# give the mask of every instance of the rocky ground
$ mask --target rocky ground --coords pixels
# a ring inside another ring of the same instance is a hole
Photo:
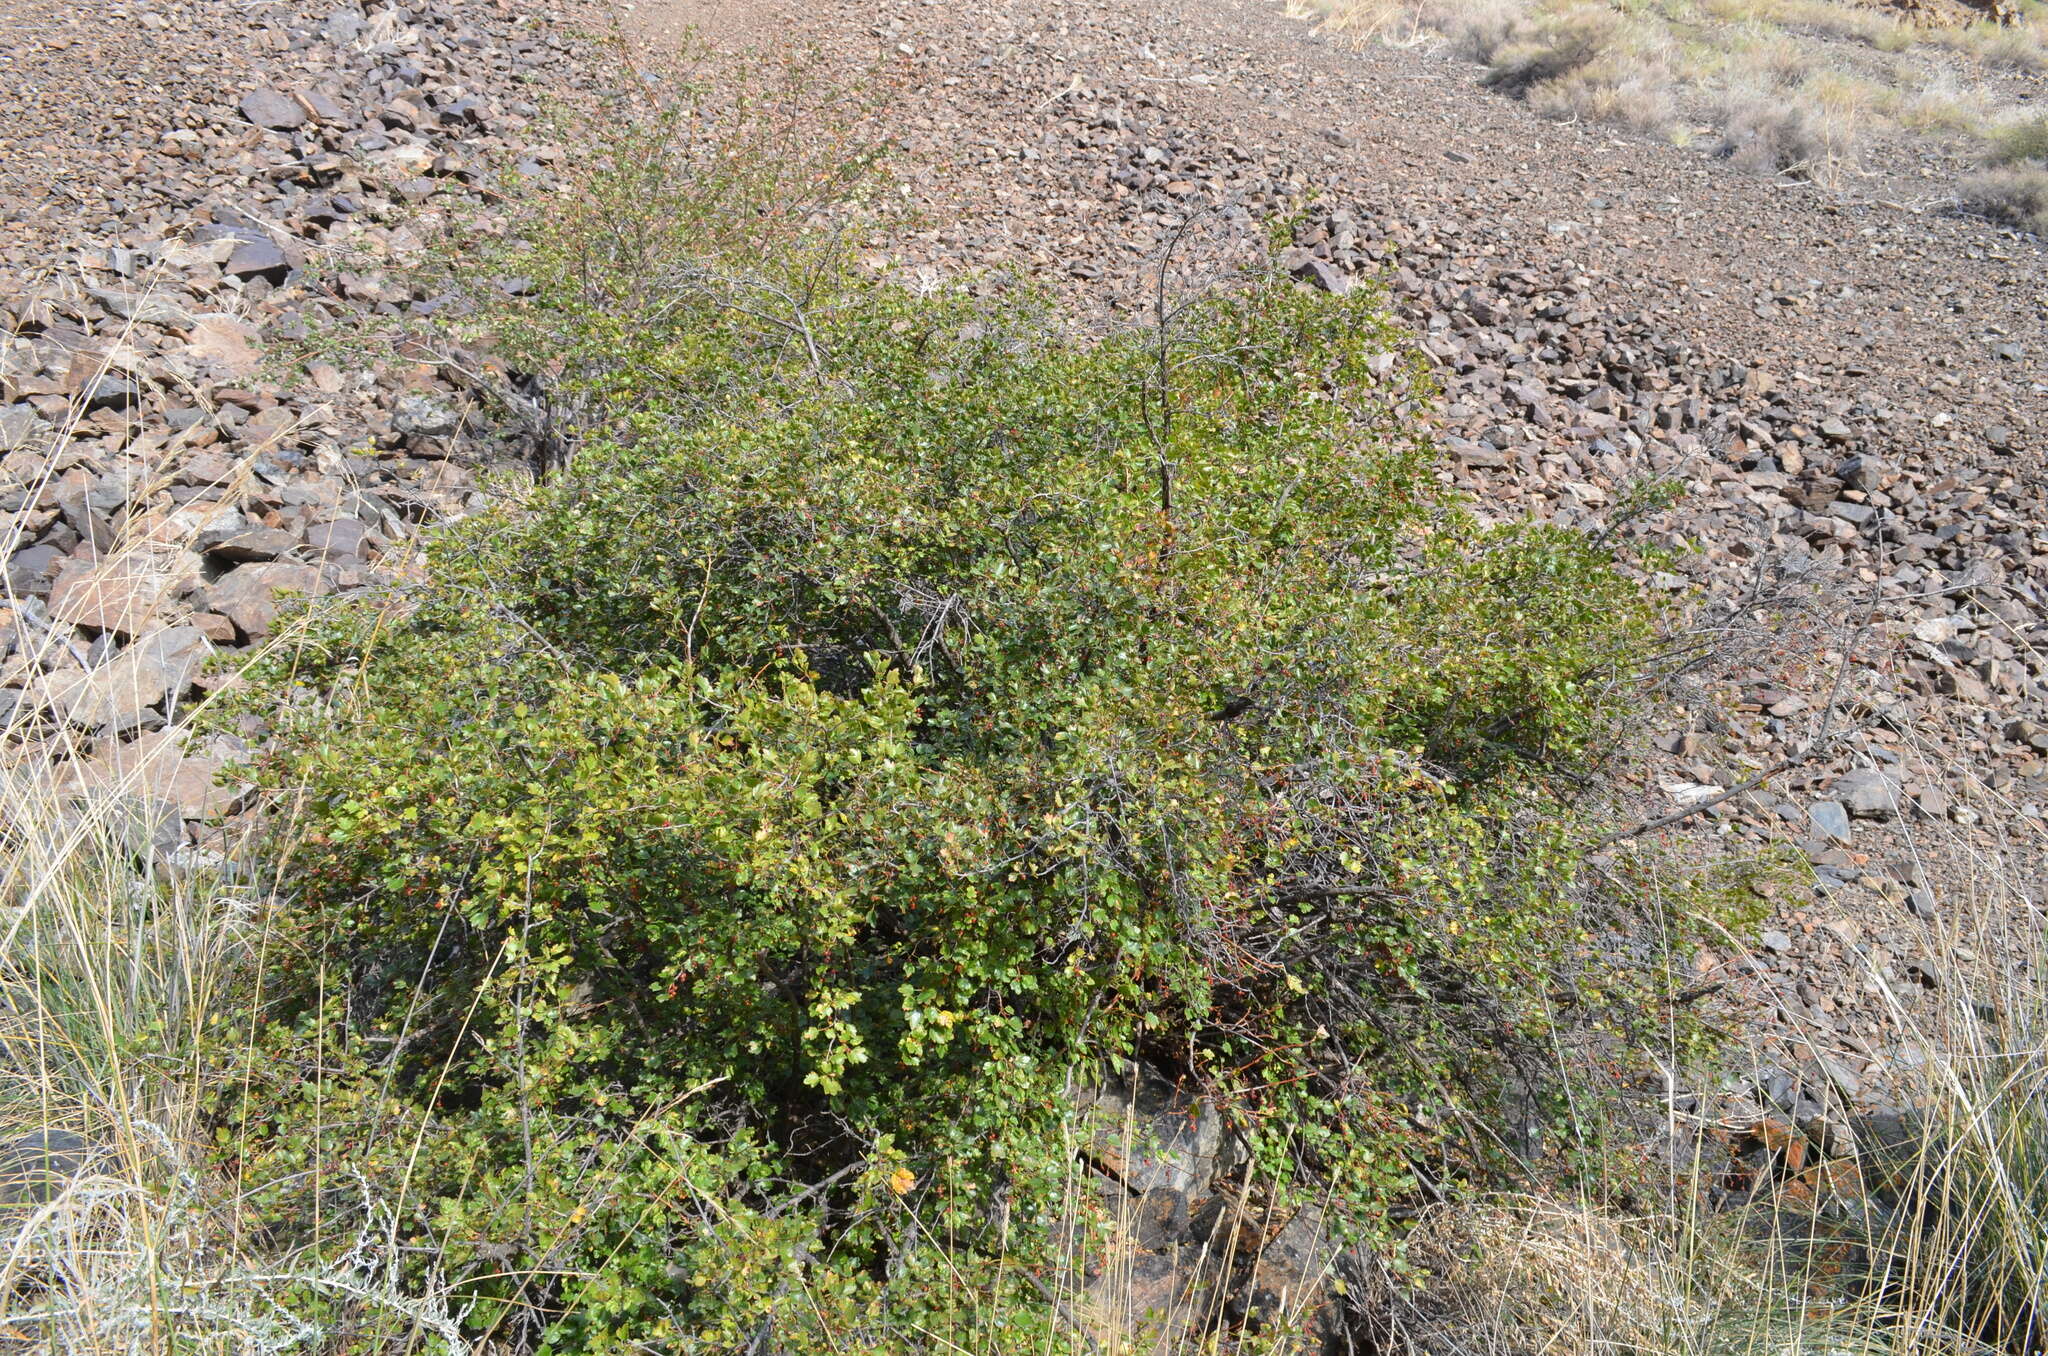
[[[63,784],[129,782],[150,808],[146,826],[166,845],[237,803],[214,776],[241,748],[229,735],[190,748],[166,723],[208,688],[202,660],[216,649],[259,646],[271,635],[280,595],[355,590],[387,578],[418,526],[465,512],[477,493],[478,440],[495,441],[476,418],[471,356],[398,341],[393,323],[428,315],[446,299],[423,293],[407,272],[446,215],[488,216],[492,167],[545,176],[558,153],[540,128],[541,100],[556,105],[599,77],[582,32],[604,33],[607,17],[595,9],[484,3],[397,5],[137,3],[106,10],[8,0],[0,92],[10,113],[0,129],[0,510],[6,514],[6,604],[0,608],[0,722]]]
[[[1741,174],[1698,153],[1537,119],[1430,50],[1354,50],[1263,0],[666,1],[629,14],[641,42],[667,48],[692,24],[717,46],[810,44],[878,92],[915,226],[871,243],[877,264],[937,276],[982,271],[1049,282],[1099,320],[1131,311],[1165,243],[1195,217],[1202,240],[1297,216],[1289,265],[1310,286],[1385,285],[1442,379],[1446,469],[1488,513],[1604,522],[1650,477],[1678,481],[1687,495],[1634,528],[1679,551],[1656,585],[1695,603],[1715,659],[1672,688],[1627,812],[1643,823],[1697,811],[1653,833],[1696,855],[1728,842],[1791,844],[1813,875],[1776,895],[1772,920],[1705,957],[1697,985],[1757,1039],[1759,1070],[1684,1105],[1710,1118],[1885,1104],[1920,1055],[1919,1021],[1958,983],[1987,1008],[2039,947],[2042,817],[2048,801],[2048,505],[2048,280],[2040,242],[1926,208],[1909,166],[1830,192]],[[490,439],[475,406],[477,356],[337,337],[442,306],[403,271],[448,212],[491,213],[491,164],[544,177],[555,160],[540,105],[600,81],[606,12],[576,0],[355,5],[141,0],[92,13],[39,0],[0,0],[11,39],[0,53],[0,265],[0,493],[9,601],[0,610],[0,713],[67,782],[133,778],[168,845],[236,800],[213,778],[238,741],[186,748],[163,727],[204,690],[207,652],[264,643],[281,593],[364,588],[399,568],[417,525],[469,510]]]

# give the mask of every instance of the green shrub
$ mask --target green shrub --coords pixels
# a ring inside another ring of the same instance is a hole
[[[2032,161],[2048,165],[2048,114],[2039,114],[2030,118],[2017,120],[2000,129],[1992,138],[1990,160],[1994,166],[2014,165]]]
[[[536,292],[504,342],[590,399],[593,433],[571,470],[515,511],[476,518],[435,541],[428,581],[386,604],[344,607],[258,689],[279,730],[265,777],[295,794],[297,894],[260,1087],[233,1133],[279,1231],[312,1229],[322,1206],[290,1172],[337,1153],[433,1244],[482,1326],[564,1350],[621,1350],[652,1332],[677,1346],[743,1347],[763,1330],[902,1348],[906,1331],[959,1331],[1057,1229],[1065,1082],[1090,1061],[1136,1053],[1196,1080],[1223,1103],[1268,1177],[1332,1195],[1356,1230],[1381,1241],[1427,1127],[1507,1047],[1542,1036],[1567,968],[1586,964],[1570,891],[1579,799],[1636,681],[1655,618],[1606,545],[1573,530],[1480,524],[1436,483],[1418,376],[1369,288],[1339,300],[1276,281],[1218,291],[1156,329],[1081,342],[1029,300],[912,294],[796,240],[760,271],[645,252],[665,284],[614,287],[569,208],[523,260]]]

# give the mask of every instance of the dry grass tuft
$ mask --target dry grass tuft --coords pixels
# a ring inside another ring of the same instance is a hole
[[[1989,157],[1993,165],[2008,165],[2030,161],[2048,164],[2048,112],[2009,122],[1992,134]]]
[[[213,1170],[208,1116],[235,1089],[266,937],[268,889],[247,840],[222,830],[208,849],[182,843],[177,809],[155,799],[139,765],[92,778],[67,775],[96,751],[94,732],[47,713],[78,709],[66,697],[78,673],[70,627],[50,623],[42,603],[0,584],[0,603],[14,634],[0,657],[22,695],[0,718],[0,1348],[112,1356],[252,1356],[331,1349],[336,1324],[395,1349],[468,1350],[439,1297],[401,1282],[390,1211],[368,1200],[347,1213],[353,1227],[320,1256],[268,1256],[234,1186]],[[152,478],[142,477],[117,521],[136,529],[102,558],[114,564],[180,545],[146,539]],[[151,715],[172,738],[195,732],[211,698]],[[233,683],[228,672],[205,685],[214,693]],[[332,1174],[334,1165],[309,1160],[309,1171]],[[18,544],[0,535],[0,560]],[[45,460],[61,465],[61,440]]]
[[[1639,0],[1609,7],[1576,0],[1488,0],[1465,6],[1449,0],[1293,0],[1293,11],[1360,40],[1408,46],[1435,41],[1487,67],[1484,84],[1520,99],[1546,117],[1615,124],[1663,137],[1706,104],[1722,134],[1722,154],[1748,169],[1835,184],[1852,170],[1867,132],[1888,126],[1928,137],[1973,139],[2010,117],[2013,106],[1995,72],[2048,70],[2048,7],[2028,2],[2018,22],[1940,27],[1849,0]],[[1844,44],[1888,56],[1857,55]]]
[[[1965,179],[1957,188],[1958,208],[1965,213],[2020,229],[2048,234],[2048,169],[2034,163],[1993,169]]]
[[[1728,101],[1724,106],[1724,131],[1720,154],[1740,167],[1759,174],[1780,174],[1832,185],[1853,161],[1855,134],[1853,122],[1834,121],[1805,103],[1787,103],[1762,96]]]
[[[1584,7],[1563,11],[1503,42],[1491,55],[1485,85],[1515,97],[1524,98],[1535,88],[1577,74],[1621,45],[1625,27],[1619,15],[1604,8]]]

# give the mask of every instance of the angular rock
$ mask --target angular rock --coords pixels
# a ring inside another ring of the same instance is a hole
[[[136,551],[104,563],[67,570],[57,579],[50,596],[50,613],[55,620],[127,636],[139,633],[171,598],[198,578],[199,558],[185,551],[152,552]]]
[[[212,531],[202,534],[199,540],[200,549],[210,556],[220,559],[241,562],[256,562],[271,561],[288,554],[299,545],[299,538],[293,533],[280,529],[239,527],[221,531]]]
[[[269,240],[247,240],[235,246],[222,270],[229,275],[246,280],[262,278],[273,283],[282,283],[289,274],[290,264],[282,250]]]
[[[132,379],[110,372],[93,377],[80,388],[78,395],[82,408],[88,412],[104,409],[126,410],[135,405],[141,397],[141,389]]]
[[[1835,801],[1818,801],[1808,807],[1808,818],[1815,830],[1827,839],[1839,843],[1851,842],[1852,832],[1848,811],[1844,805]]]
[[[189,355],[210,362],[224,375],[234,380],[246,379],[260,368],[261,360],[256,344],[258,334],[254,327],[229,315],[215,313],[198,317],[187,337],[186,351]]]
[[[277,617],[280,592],[314,595],[327,591],[319,569],[310,565],[274,563],[245,565],[218,579],[206,592],[207,609],[229,618],[245,638],[256,639],[269,635]]]
[[[1892,819],[1897,813],[1903,800],[1899,781],[1876,769],[1864,768],[1852,770],[1836,780],[1829,792],[1840,803],[1852,817],[1882,821]]]
[[[73,1132],[44,1126],[14,1134],[0,1141],[0,1206],[46,1205],[83,1172],[93,1149],[88,1141]],[[25,1052],[32,1061],[35,1052]]]
[[[416,391],[398,397],[392,417],[392,426],[397,433],[410,437],[443,437],[455,432],[459,424],[459,414],[449,402]]]
[[[50,704],[55,713],[75,726],[122,734],[145,722],[146,715],[168,698],[182,695],[213,648],[199,628],[179,625],[147,634],[113,659],[95,669],[52,680]]]
[[[315,525],[306,531],[306,547],[319,556],[346,557],[362,557],[366,554],[365,547],[370,535],[368,527],[359,519],[347,517]]]
[[[1223,1145],[1221,1117],[1206,1100],[1189,1096],[1144,1066],[1126,1066],[1078,1097],[1090,1127],[1091,1156],[1132,1191],[1173,1190],[1187,1197],[1206,1197],[1216,1174]]]
[[[286,131],[300,127],[308,121],[309,113],[294,99],[271,88],[259,88],[244,95],[239,104],[240,111],[247,120],[257,126],[275,130]]]
[[[133,796],[171,806],[184,818],[207,819],[230,813],[244,793],[237,787],[219,785],[218,779],[226,762],[217,755],[187,752],[185,731],[173,729],[141,735],[131,743],[108,742],[92,759],[71,765],[61,788],[83,794]]]

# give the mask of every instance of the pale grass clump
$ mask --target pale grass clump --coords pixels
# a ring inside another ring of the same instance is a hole
[[[2031,161],[2048,164],[2048,112],[2013,120],[1999,127],[1991,137],[1990,160],[1995,165],[2006,165]]]
[[[1410,46],[1433,41],[1447,42],[1460,56],[1483,63],[1514,37],[1523,24],[1527,7],[1523,0],[1479,0],[1465,5],[1453,0],[1350,0],[1333,6],[1328,0],[1290,0],[1288,11],[1296,17],[1321,19],[1333,30],[1361,42],[1377,42],[1395,46]]]
[[[1672,44],[1662,31],[1599,7],[1578,7],[1558,12],[1496,47],[1488,56],[1487,85],[1524,98],[1537,113],[1555,120],[1614,124],[1652,135],[1668,135],[1676,120],[1670,71]]]
[[[1957,185],[1957,210],[2015,228],[2048,234],[2048,114],[2010,120],[1991,134],[1986,158],[1990,167]]]
[[[2048,169],[2034,163],[1987,170],[1965,180],[1957,187],[1957,205],[1962,212],[2009,226],[2048,235]]]
[[[239,1354],[321,1351],[327,1315],[360,1311],[352,1323],[389,1336],[438,1334],[448,1352],[465,1350],[443,1304],[404,1283],[390,1230],[369,1223],[390,1213],[371,1206],[359,1214],[353,1243],[322,1256],[267,1257],[232,1188],[209,1168],[204,1115],[212,1099],[232,1095],[249,990],[262,950],[263,893],[240,863],[241,853],[165,856],[137,831],[138,787],[58,790],[45,764],[25,759],[0,772],[0,1144],[6,1146],[0,1210],[0,1338],[73,1353]]]
[[[1883,102],[1884,111],[1899,125],[1913,131],[1979,135],[1991,117],[1990,106],[1980,94],[1961,83],[1952,73],[1944,71],[1936,74],[1909,92],[1891,91]]]
[[[1860,120],[1858,106],[1853,100],[1801,99],[1787,100],[1768,93],[1730,96],[1721,104],[1721,119],[1724,128],[1721,154],[1740,167],[1759,174],[1782,174],[1827,185],[1838,184],[1854,167]]]
[[[1607,62],[1533,89],[1527,102],[1537,113],[1557,121],[1576,121],[1621,126],[1645,135],[1670,136],[1677,123],[1676,106],[1668,83],[1653,72],[1632,72]]]
[[[1541,1190],[1445,1203],[1428,1212],[1409,1241],[1413,1281],[1386,1285],[1392,1349],[1413,1356],[1633,1353],[1637,1356],[2032,1356],[2048,1348],[2048,998],[2042,886],[2048,875],[2048,835],[1984,782],[1967,778],[1957,797],[1965,822],[1903,820],[1906,860],[1918,869],[1946,863],[1937,916],[1916,963],[1935,972],[1909,983],[1881,947],[1861,952],[1866,988],[1880,997],[1887,1045],[1912,1057],[1893,1064],[1903,1116],[1857,1117],[1834,1105],[1829,1169],[1764,1186],[1743,1205],[1712,1205],[1704,1188],[1720,1164],[1715,1121],[1672,1110],[1658,1158],[1671,1164],[1666,1180],[1592,1182],[1577,1196]],[[1613,1144],[1584,1146],[1616,1163]],[[1635,1200],[1632,1214],[1602,1202]]]
[[[1817,1283],[1806,1255],[1814,1242],[1812,1220],[1794,1212],[1773,1219],[1752,1212],[1720,1217],[1697,1213],[1623,1220],[1600,1208],[1542,1196],[1517,1196],[1441,1208],[1428,1215],[1412,1239],[1410,1259],[1424,1278],[1420,1288],[1393,1298],[1391,1325],[1414,1356],[1459,1353],[1550,1353],[1565,1356],[1627,1351],[1635,1356],[1996,1356],[1969,1335],[1866,1295]]]
[[[1553,119],[1606,123],[1665,138],[1703,105],[1722,136],[1722,154],[1746,169],[1838,186],[1859,169],[1858,151],[1870,132],[1889,127],[1932,138],[1974,140],[2013,116],[2009,94],[1995,80],[1996,71],[2048,71],[2048,8],[2028,3],[2016,23],[1922,24],[1850,0],[1650,0],[1618,6],[1589,5],[1580,0],[1492,0],[1465,7],[1446,0],[1292,0],[1291,11],[1359,41],[1404,46],[1437,43],[1487,67],[1484,82]],[[1843,43],[1891,54],[1878,79],[1856,73],[1873,62],[1840,52]],[[1967,196],[1986,202],[2013,197],[2014,184],[2002,181]]]
[[[1954,28],[1933,30],[1929,36],[1933,44],[1976,58],[1994,69],[2025,73],[2039,73],[2048,69],[2048,17],[2043,17],[2048,11],[2036,10],[2017,23],[2007,25],[1985,22]]]
[[[389,1208],[368,1199],[337,1217],[336,1238],[319,1256],[272,1255],[234,1188],[210,1165],[209,1114],[234,1095],[259,993],[269,889],[248,841],[221,833],[212,848],[172,845],[176,811],[153,801],[141,765],[83,778],[69,772],[93,751],[87,733],[42,713],[64,709],[70,628],[50,623],[39,601],[7,590],[0,599],[15,627],[6,678],[23,692],[0,722],[0,1347],[110,1356],[251,1356],[324,1350],[335,1321],[393,1349],[467,1351],[444,1302],[401,1278]],[[103,558],[120,563],[166,545],[131,534]],[[168,713],[170,735],[187,733],[206,710],[204,701]],[[147,525],[147,476],[118,522]],[[0,537],[0,559],[18,546]]]
[[[1758,18],[1773,25],[1803,29],[1826,37],[1863,43],[1882,51],[1895,53],[1910,49],[1917,36],[1914,27],[1876,9],[1834,0],[1772,0],[1758,7]]]

